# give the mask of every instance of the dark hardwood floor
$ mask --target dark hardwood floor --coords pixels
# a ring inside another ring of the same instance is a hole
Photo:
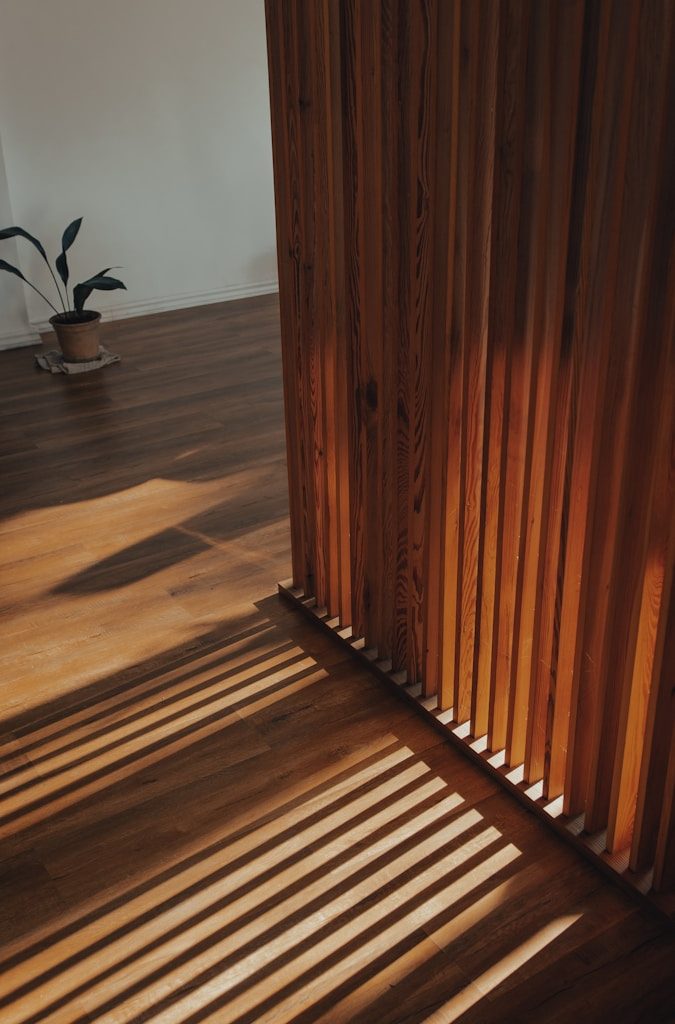
[[[275,596],[276,581],[290,574],[277,307],[274,296],[106,325],[106,343],[123,361],[97,374],[68,379],[33,370],[31,350],[0,353],[1,422],[0,575],[2,704],[0,720],[0,1022],[158,1022],[428,1024],[528,1021],[675,1021],[675,942],[671,931],[613,887],[471,764],[442,742],[432,729]]]

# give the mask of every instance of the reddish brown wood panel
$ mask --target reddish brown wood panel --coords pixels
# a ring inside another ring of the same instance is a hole
[[[675,502],[672,467],[675,258],[674,8],[668,0],[412,0],[267,1],[267,8],[295,584],[359,641],[384,670],[396,673],[465,738],[559,813],[638,872],[655,866],[660,886],[672,879],[673,756],[669,702]]]

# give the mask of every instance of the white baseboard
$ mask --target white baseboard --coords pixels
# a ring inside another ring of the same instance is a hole
[[[41,340],[37,330],[29,330],[25,329],[18,331],[0,331],[0,351],[41,344]]]
[[[220,289],[203,292],[183,293],[133,302],[121,303],[113,308],[102,312],[102,321],[107,322],[134,317],[228,301],[276,292],[278,288],[278,281],[275,279],[251,284],[231,285]],[[30,323],[38,332],[49,332],[52,328],[47,320]],[[92,301],[95,305],[95,294]]]

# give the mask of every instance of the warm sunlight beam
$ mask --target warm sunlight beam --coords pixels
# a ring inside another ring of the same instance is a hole
[[[216,998],[220,1007],[226,1002],[232,1021],[236,1012],[255,1006],[262,1017],[271,990],[276,1014],[288,1008],[286,1001],[294,1003],[305,985],[327,975],[338,964],[346,970],[367,961],[378,951],[391,945],[401,933],[421,926],[427,900],[453,902],[453,885],[464,894],[463,865],[500,840],[500,833],[492,827],[481,829],[468,841],[457,843],[466,831],[480,829],[481,816],[472,810],[445,822],[438,816],[439,806],[425,831],[416,820],[414,833],[401,838],[392,851],[373,857],[374,850],[364,851],[356,861],[362,867],[344,880],[340,869],[333,873],[328,894],[323,883],[303,891],[298,902],[288,904],[282,921],[273,930],[267,943],[257,920],[255,934],[243,947],[219,943],[199,965],[199,974],[192,975],[190,996],[167,999],[181,1016],[198,1001],[208,1002]],[[284,955],[276,952],[279,928],[284,932]],[[162,1002],[151,1015],[144,1009],[147,1020],[155,1019],[162,1011]]]
[[[281,900],[284,884],[297,888],[302,881],[302,865],[323,875],[329,857],[321,852],[337,842],[339,851],[381,827],[386,838],[388,826],[396,822],[396,814],[404,812],[412,792],[421,804],[446,789],[445,784],[403,748],[354,776],[348,785],[337,786],[332,797],[336,807],[332,811],[330,792],[315,801],[301,805],[298,811],[262,823],[257,830],[259,857],[273,856],[273,868],[261,868],[251,845],[251,830],[225,844],[218,843],[209,858],[207,850],[188,867],[148,892],[146,886],[137,900],[125,900],[125,914],[129,923],[117,936],[114,931],[106,937],[107,958],[111,963],[133,961],[145,946],[154,953],[172,937],[180,947],[186,929],[210,918],[216,900],[228,907],[228,916],[233,913],[233,902],[239,897],[242,913],[252,904],[257,888],[267,886],[272,875]],[[73,935],[52,945],[52,953],[62,957],[63,986],[69,981],[68,965],[71,960],[75,978],[81,975],[82,966],[91,955],[97,963],[97,948],[105,934],[106,918],[104,914],[79,934],[79,953],[74,961]],[[14,971],[3,969],[5,1000],[29,967],[29,957],[24,955]],[[454,808],[461,800],[455,795],[450,803]],[[147,907],[153,907],[148,921]]]
[[[465,988],[424,1020],[424,1024],[449,1024],[478,1003],[504,980],[514,973],[577,922],[584,915],[579,913],[559,916],[535,933],[475,979],[468,982]]]

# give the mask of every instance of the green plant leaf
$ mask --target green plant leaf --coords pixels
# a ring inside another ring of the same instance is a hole
[[[73,221],[65,230],[62,237],[62,251],[57,258],[55,262],[56,268],[64,285],[67,285],[69,277],[69,270],[66,255],[67,250],[71,247],[79,231],[83,218],[81,217]]]
[[[122,289],[126,290],[124,283],[115,278],[107,276],[108,270],[114,268],[108,268],[84,282],[75,286],[73,293],[76,312],[81,313],[85,303],[93,290],[113,290]]]
[[[19,277],[21,280],[26,281],[26,279],[22,272],[17,268],[6,261],[0,259],[0,270],[4,270]]]
[[[73,297],[76,311],[81,312],[86,301],[94,288],[89,287],[89,281],[76,285],[73,291]],[[106,276],[112,267],[104,269],[94,276],[94,279]]]
[[[23,229],[15,226],[0,230],[0,240],[16,237],[22,237],[28,240],[37,250],[46,262],[48,263],[47,255],[44,248],[38,239],[33,236]]]
[[[76,286],[73,291],[74,304],[77,312],[82,312],[84,304],[89,297],[94,287],[89,286],[91,280],[105,277],[113,267],[109,267],[101,271],[91,279]]]
[[[31,288],[53,309],[56,314],[58,311],[48,298],[33,284],[28,280],[18,268],[4,260],[0,260],[0,270],[3,270],[16,276],[26,283]]]

